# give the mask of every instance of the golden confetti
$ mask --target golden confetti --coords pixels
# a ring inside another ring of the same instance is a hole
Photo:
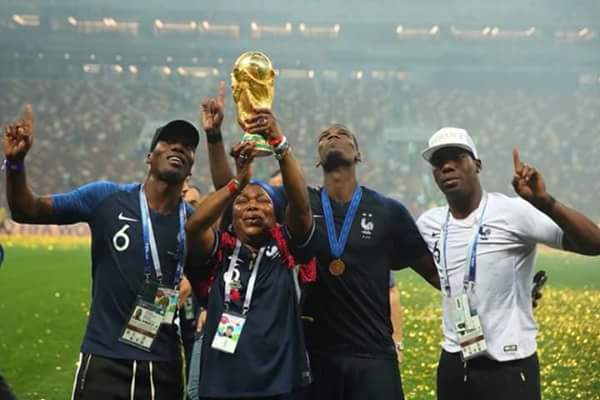
[[[544,296],[534,314],[539,325],[538,344],[538,355],[540,360],[542,395],[543,400],[583,399],[590,400],[600,400],[600,291],[592,290],[556,289],[548,287],[544,291]],[[435,379],[442,338],[441,329],[441,309],[433,306],[440,304],[439,294],[425,287],[402,284],[402,294],[408,294],[419,299],[419,303],[405,301],[404,317],[405,349],[404,361],[401,366],[404,390],[406,398],[416,400],[435,399]]]

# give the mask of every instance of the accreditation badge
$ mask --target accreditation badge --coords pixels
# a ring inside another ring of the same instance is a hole
[[[159,286],[156,291],[154,299],[154,304],[164,309],[164,316],[163,323],[168,324],[172,324],[176,313],[179,295],[179,291],[173,288],[163,286]]]
[[[151,351],[152,346],[164,318],[164,310],[160,307],[139,297],[136,302],[130,317],[119,340],[123,342],[146,351]]]
[[[477,311],[472,305],[467,294],[462,294],[450,298],[452,310],[452,317],[456,330],[458,341],[461,347],[461,355],[464,361],[480,356],[486,353],[487,347],[483,331]]]
[[[216,350],[231,354],[235,352],[236,348],[244,326],[246,319],[244,316],[232,313],[224,312],[221,317],[214,336],[211,347]]]
[[[191,295],[186,298],[186,300],[184,306],[184,311],[185,319],[187,320],[191,320],[195,318],[192,295],[191,297]]]

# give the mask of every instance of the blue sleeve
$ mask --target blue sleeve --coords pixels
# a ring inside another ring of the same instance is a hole
[[[318,241],[316,230],[316,224],[313,218],[312,225],[308,234],[302,241],[293,238],[286,225],[284,230],[291,254],[293,255],[298,264],[306,263],[316,256],[316,248]]]
[[[57,224],[69,224],[79,222],[88,222],[93,211],[102,201],[115,192],[126,189],[126,185],[120,185],[112,182],[104,181],[97,181],[82,186],[70,192],[59,194],[51,195],[53,218]]]
[[[400,243],[400,246],[394,245],[392,253],[393,269],[397,269],[413,265],[414,261],[428,253],[428,248],[419,231],[413,218],[408,210],[399,202],[392,199],[388,199],[391,210],[390,220],[392,224],[391,232],[392,238],[391,242],[396,244]]]

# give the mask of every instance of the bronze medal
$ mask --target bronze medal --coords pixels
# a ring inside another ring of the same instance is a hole
[[[345,270],[345,263],[340,259],[335,259],[330,262],[329,267],[329,272],[334,276],[339,276],[343,274]]]

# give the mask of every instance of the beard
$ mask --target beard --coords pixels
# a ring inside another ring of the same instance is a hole
[[[184,182],[188,175],[189,174],[182,170],[171,170],[165,169],[167,170],[158,170],[157,177],[161,180],[169,184],[179,184]]]
[[[351,166],[355,163],[345,158],[341,152],[337,151],[332,151],[327,153],[324,160],[320,163],[323,168],[325,172],[329,172],[341,167],[347,167]]]

